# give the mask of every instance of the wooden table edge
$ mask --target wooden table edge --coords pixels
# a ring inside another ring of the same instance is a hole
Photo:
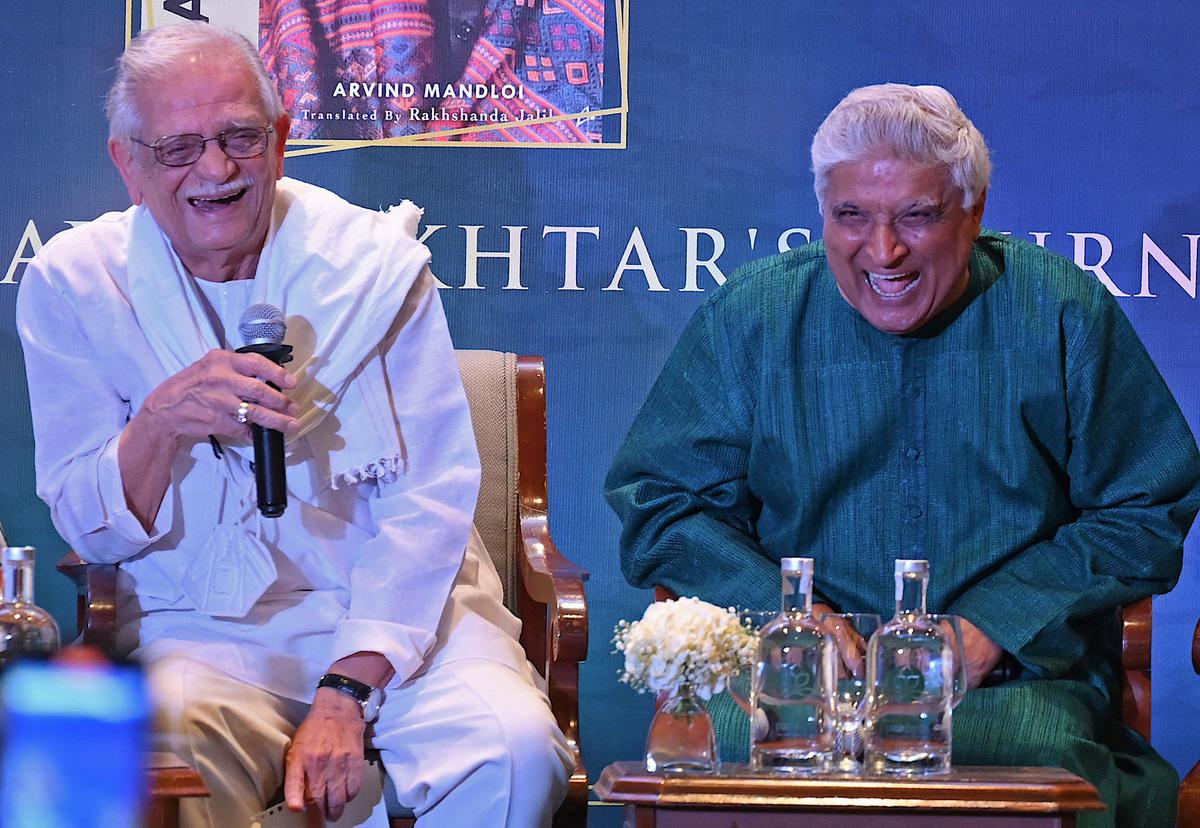
[[[907,780],[882,777],[816,777],[812,778],[724,777],[740,781],[741,790],[715,790],[715,780],[722,777],[697,774],[651,774],[638,762],[615,762],[604,769],[593,790],[604,801],[639,805],[713,807],[734,805],[745,808],[808,808],[831,807],[849,810],[872,810],[884,808],[946,811],[967,809],[982,812],[1014,811],[1042,814],[1100,810],[1105,808],[1095,788],[1083,779],[1062,769],[962,767],[953,775],[923,780],[923,796],[912,796]],[[1017,775],[1031,771],[1052,771],[1057,778],[1048,782],[1024,782],[1018,790],[995,791],[996,781],[963,778],[976,774],[1002,777],[1005,771]],[[780,782],[794,789],[789,794],[778,793]],[[803,788],[820,786],[820,792],[804,793]],[[984,799],[965,798],[971,793],[985,795]]]

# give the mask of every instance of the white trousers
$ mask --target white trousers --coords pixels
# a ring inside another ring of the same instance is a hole
[[[549,826],[554,809],[563,800],[573,761],[544,694],[533,685],[529,666],[524,676],[497,662],[481,659],[447,663],[388,691],[378,719],[367,731],[369,743],[378,750],[401,803],[415,812],[419,828],[489,828]],[[182,828],[245,828],[282,786],[284,757],[292,735],[306,714],[309,706],[247,685],[204,663],[175,655],[150,664],[148,677],[157,712],[157,726],[175,752],[199,771],[211,797],[186,799],[181,802]]]

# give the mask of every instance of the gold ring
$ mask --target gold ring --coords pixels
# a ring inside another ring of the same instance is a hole
[[[242,400],[239,405],[236,412],[236,419],[239,424],[246,424],[248,421],[248,413],[250,405],[249,402]]]

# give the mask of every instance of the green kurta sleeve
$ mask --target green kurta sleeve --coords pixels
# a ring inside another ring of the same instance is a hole
[[[1037,675],[1060,676],[1084,659],[1096,632],[1087,617],[1174,587],[1181,569],[1183,540],[1200,506],[1200,459],[1192,434],[1176,402],[1117,303],[1097,286],[1084,318],[1064,321],[1068,452],[1063,483],[1078,517],[1058,527],[1051,536],[1018,552],[962,593],[949,609],[968,618]]]
[[[643,588],[664,585],[678,594],[695,595],[720,606],[772,608],[779,604],[778,560],[768,555],[758,541],[754,528],[761,506],[746,484],[754,412],[752,399],[730,358],[730,344],[743,344],[748,332],[728,329],[720,320],[720,311],[710,300],[689,322],[640,412],[606,479],[606,498],[622,521],[621,556],[623,573],[630,583]]]

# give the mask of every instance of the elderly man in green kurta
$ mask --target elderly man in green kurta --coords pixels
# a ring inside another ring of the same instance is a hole
[[[815,556],[814,600],[840,611],[893,612],[893,559],[930,560],[929,609],[961,615],[970,691],[955,713],[953,760],[960,764],[1059,765],[1097,786],[1109,810],[1082,818],[1083,826],[1173,826],[1178,777],[1173,768],[1119,721],[1117,606],[1172,588],[1180,572],[1183,540],[1200,505],[1200,456],[1184,416],[1124,315],[1103,286],[1067,261],[1029,243],[980,230],[991,166],[983,138],[944,88],[887,84],[853,91],[830,113],[812,141],[815,188],[824,223],[823,240],[744,267],[708,299],[688,324],[614,463],[606,484],[608,500],[622,520],[622,571],[635,587],[662,586],[724,606],[777,607],[781,556]],[[745,716],[728,704],[713,711],[727,757],[747,743]]]

